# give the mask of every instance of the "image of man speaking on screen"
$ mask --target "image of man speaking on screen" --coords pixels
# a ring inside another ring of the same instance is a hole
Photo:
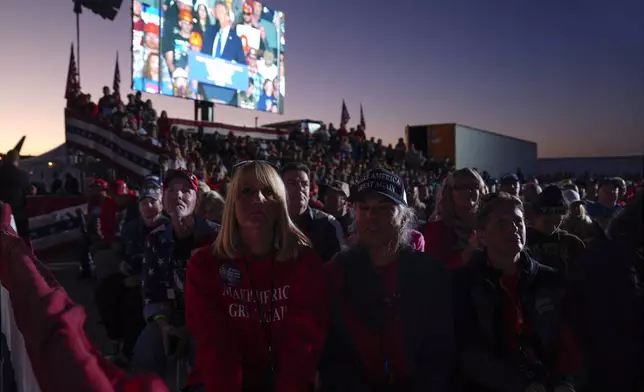
[[[218,58],[239,63],[240,64],[246,64],[246,59],[241,40],[232,28],[229,9],[225,2],[216,2],[214,9],[214,15],[217,21],[216,26],[208,26],[204,34],[203,40],[202,53]]]

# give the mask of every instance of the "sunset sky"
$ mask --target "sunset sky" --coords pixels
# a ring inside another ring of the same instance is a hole
[[[359,104],[363,104],[369,134],[391,142],[403,135],[405,125],[455,122],[538,142],[541,157],[566,156],[626,155],[644,152],[644,0],[552,0],[532,1],[498,0],[357,1],[325,0],[274,0],[266,5],[286,12],[286,83],[285,115],[259,113],[217,105],[214,118],[219,122],[251,126],[259,115],[259,124],[308,117],[338,124],[342,99],[346,100],[354,126],[359,118]],[[70,43],[75,41],[75,19],[72,1],[24,0],[6,2],[0,15],[0,34],[3,38],[3,90],[0,96],[0,151],[7,152],[23,134],[28,136],[22,153],[40,154],[64,142],[63,99]],[[111,86],[116,52],[120,55],[123,94],[130,89],[130,0],[125,0],[115,22],[106,21],[86,10],[81,17],[81,83],[84,90],[98,100],[102,85]],[[176,98],[156,97],[152,99],[158,110],[167,110],[171,117],[193,118],[193,103]]]

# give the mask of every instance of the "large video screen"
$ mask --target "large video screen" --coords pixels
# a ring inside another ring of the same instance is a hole
[[[132,13],[132,88],[137,91],[196,100],[203,100],[248,109],[277,113],[283,113],[285,92],[284,46],[285,13],[268,8],[263,2],[251,0],[133,0]]]

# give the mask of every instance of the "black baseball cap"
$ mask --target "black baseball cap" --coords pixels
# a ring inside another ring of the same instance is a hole
[[[501,184],[505,184],[520,183],[520,181],[517,175],[513,173],[507,173],[509,174],[505,174],[501,179]]]
[[[376,193],[386,197],[398,205],[407,205],[404,187],[402,179],[393,172],[383,169],[374,169],[367,172],[358,183],[354,192],[351,193],[351,201],[358,201],[363,199],[369,193]]]
[[[537,197],[535,202],[532,205],[537,213],[543,215],[565,215],[568,210],[568,204],[566,201],[563,191],[558,187],[554,185],[550,185],[544,189]]]

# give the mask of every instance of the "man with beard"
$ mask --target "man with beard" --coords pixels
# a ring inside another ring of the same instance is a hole
[[[265,35],[263,27],[259,25],[258,20],[253,17],[253,7],[247,3],[244,3],[242,10],[242,17],[240,25],[244,26],[248,26],[258,30],[260,34],[259,48],[253,48],[263,52],[265,49],[264,41],[265,39]]]
[[[313,243],[313,247],[320,255],[324,261],[328,261],[345,246],[344,234],[342,228],[336,219],[332,216],[309,206],[310,190],[310,171],[308,167],[301,163],[290,163],[285,165],[282,171],[282,176],[287,192],[289,213],[291,218]]]

